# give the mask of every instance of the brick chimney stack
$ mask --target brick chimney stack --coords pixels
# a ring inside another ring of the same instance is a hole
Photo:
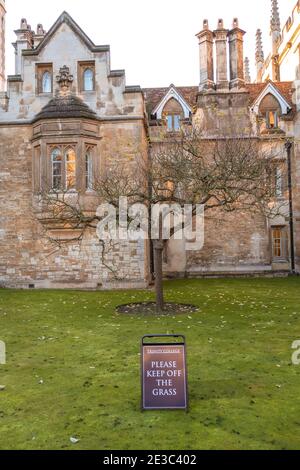
[[[5,4],[5,0],[0,0],[0,92],[3,92],[5,89],[5,84],[6,80],[5,73],[5,17],[6,13]]]
[[[236,17],[233,21],[232,30],[228,34],[229,47],[230,69],[230,88],[241,88],[245,85],[244,68],[244,62],[243,39],[244,34],[245,36],[245,32],[239,28],[238,20]]]
[[[218,19],[218,28],[214,32],[215,41],[216,47],[216,86],[217,90],[228,90],[229,86],[228,78],[227,55],[227,42],[228,30],[224,28],[224,24],[222,19]]]
[[[214,37],[213,32],[209,30],[208,20],[204,20],[203,25],[203,29],[197,36],[199,40],[200,67],[200,85],[199,89],[202,91],[214,88],[214,72],[213,53],[213,49]]]

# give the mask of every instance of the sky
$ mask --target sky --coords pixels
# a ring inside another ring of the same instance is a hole
[[[203,0],[82,0],[52,0],[48,2],[40,0],[6,0],[7,15],[6,28],[7,48],[6,52],[7,74],[14,74],[14,51],[11,44],[15,39],[14,30],[18,28],[21,18],[25,17],[34,30],[39,22],[48,30],[64,10],[68,12],[92,40],[97,45],[107,44],[111,45],[111,69],[126,69],[127,85],[139,85],[143,87],[168,86],[173,83],[177,86],[199,85],[199,58],[198,41],[195,36],[202,28],[203,20],[207,18],[211,29],[215,29],[219,18],[224,18],[226,28],[230,28],[234,17],[238,17],[240,27],[247,32],[245,36],[245,56],[249,56],[253,80],[255,71],[255,33],[257,28],[262,28],[265,45],[270,45],[270,22],[271,0],[215,0],[211,1]],[[285,23],[297,0],[279,0],[282,26]],[[265,47],[265,57],[270,51],[270,47]]]

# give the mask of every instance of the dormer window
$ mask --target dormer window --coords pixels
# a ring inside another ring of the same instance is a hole
[[[80,91],[85,92],[93,92],[95,89],[95,63],[93,62],[80,62],[79,65],[79,87]]]
[[[53,71],[52,64],[38,64],[37,67],[37,94],[52,94],[53,82]]]
[[[163,109],[162,114],[163,119],[165,120],[168,132],[179,132],[181,127],[181,122],[184,118],[184,113],[183,109],[181,105],[175,98],[170,98],[167,102]]]
[[[176,88],[174,85],[170,85],[169,89],[155,108],[151,110],[151,119],[157,120],[160,124],[164,126],[168,132],[179,132],[183,123],[189,123],[192,109],[183,96]]]

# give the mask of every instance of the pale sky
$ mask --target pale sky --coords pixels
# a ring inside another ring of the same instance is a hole
[[[199,66],[198,41],[195,35],[202,29],[203,19],[208,18],[211,29],[215,29],[219,18],[224,18],[226,28],[230,28],[234,17],[239,17],[240,27],[246,31],[245,40],[245,54],[250,58],[253,80],[254,70],[255,34],[257,27],[263,30],[265,44],[270,45],[269,29],[270,23],[271,0],[184,0],[105,0],[52,0],[48,2],[41,0],[6,0],[7,16],[7,49],[6,53],[7,63],[7,74],[14,74],[14,52],[11,44],[15,39],[14,30],[18,28],[22,17],[26,18],[34,30],[39,22],[48,30],[63,10],[68,11],[74,19],[92,40],[96,45],[107,44],[111,45],[111,59],[112,69],[126,69],[127,85],[140,85],[144,87],[168,86],[172,83],[178,86],[199,85]],[[279,0],[282,26],[285,23],[297,0]],[[270,47],[265,48],[265,57],[270,51]]]

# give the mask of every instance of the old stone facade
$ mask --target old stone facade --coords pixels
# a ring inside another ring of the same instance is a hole
[[[249,61],[243,57],[243,32],[235,18],[229,30],[220,19],[215,30],[210,30],[208,21],[204,20],[203,29],[198,35],[200,59],[200,84],[192,87],[141,88],[126,86],[124,70],[110,70],[110,46],[96,46],[65,11],[47,33],[41,24],[33,32],[26,20],[22,19],[15,44],[16,74],[7,78],[7,90],[5,86],[4,55],[5,1],[0,1],[0,286],[28,288],[100,288],[148,285],[150,269],[150,245],[145,242],[115,242],[103,256],[103,247],[92,228],[78,241],[73,229],[49,226],[39,214],[39,193],[62,186],[79,196],[87,209],[94,211],[98,202],[92,189],[93,181],[113,159],[129,162],[138,153],[146,161],[157,143],[161,143],[171,133],[177,133],[182,125],[191,126],[194,121],[201,122],[207,138],[214,139],[215,131],[228,122],[256,134],[265,148],[276,145],[283,160],[287,159],[286,142],[292,142],[293,212],[296,270],[300,270],[300,192],[299,115],[294,82],[297,76],[289,76],[287,81],[279,81],[280,67],[274,42],[279,43],[277,2],[272,1],[273,75],[264,80],[266,66],[259,31],[257,37],[257,80],[250,84]],[[286,209],[280,218],[270,220],[245,213],[233,214],[220,218],[217,214],[206,221],[204,248],[198,252],[186,252],[181,241],[171,240],[165,250],[165,276],[188,276],[250,274],[288,274],[291,266],[290,217],[286,176],[277,172],[278,201],[285,202]],[[66,241],[55,246],[48,238],[49,230],[52,238]]]

